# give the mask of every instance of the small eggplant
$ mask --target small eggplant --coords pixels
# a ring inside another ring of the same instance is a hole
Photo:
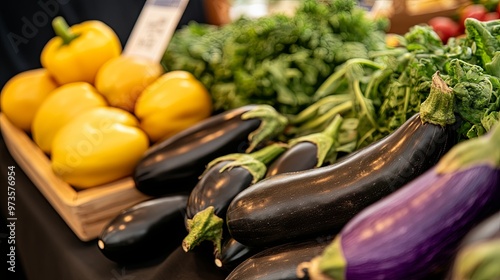
[[[287,118],[278,113],[275,109],[267,105],[250,105],[227,111],[211,117],[194,126],[183,131],[151,147],[136,166],[133,176],[136,188],[143,193],[152,196],[161,196],[181,193],[188,194],[193,189],[208,163],[215,158],[228,154],[254,150],[257,146],[281,133],[287,125]]]
[[[324,131],[296,138],[289,141],[289,148],[271,164],[267,170],[266,177],[268,177],[283,173],[307,170],[318,167],[323,165],[327,156],[335,145],[337,141],[337,136],[339,132],[343,119],[340,115],[337,115]]]
[[[267,165],[286,150],[286,145],[279,143],[274,143],[250,154],[242,153],[235,153],[219,157],[210,162],[189,196],[186,209],[186,222],[188,233],[182,243],[183,249],[187,252],[205,240],[213,241],[216,253],[220,251],[224,227],[224,218],[229,204],[236,195],[264,177],[267,169]]]
[[[458,141],[458,135],[451,124],[455,123],[455,117],[453,113],[453,95],[451,90],[438,75],[435,75],[429,96],[421,106],[421,111],[409,119],[398,129],[384,138],[349,155],[330,165],[308,170],[276,175],[263,180],[241,192],[231,203],[228,209],[226,219],[228,230],[232,237],[248,246],[264,247],[311,237],[341,229],[347,222],[363,209],[393,192],[431,167]]]
[[[237,266],[245,260],[264,249],[259,248],[249,247],[242,244],[237,241],[233,238],[228,238],[224,243],[220,252],[215,253],[215,262],[216,266],[222,269],[227,271],[231,271]]]
[[[165,197],[155,198],[141,202],[129,208],[124,210],[111,221],[107,225],[100,234],[97,241],[98,248],[107,258],[118,263],[129,263],[145,261],[166,254],[175,248],[181,241],[186,232],[184,225],[185,208],[187,201],[187,196],[183,195],[176,195]]]
[[[469,280],[492,279],[500,279],[500,211],[482,222],[469,232],[462,241],[450,272],[451,272],[451,277],[446,279],[456,280],[471,279]]]
[[[317,239],[298,242],[294,242],[280,245],[265,249],[248,258],[231,271],[225,280],[293,280],[298,279],[296,273],[296,269],[299,264],[319,254],[330,244],[331,240],[327,238],[317,238]]]
[[[462,142],[453,147],[435,166],[391,195],[365,209],[349,222],[331,244],[325,249],[323,253],[301,267],[309,267],[307,271],[311,279],[333,279],[337,280],[372,279],[428,279],[436,273],[441,273],[447,268],[464,236],[485,219],[500,210],[498,200],[500,193],[500,124],[486,135]]]

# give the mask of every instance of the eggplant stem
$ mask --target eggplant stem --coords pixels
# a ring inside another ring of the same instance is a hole
[[[317,129],[339,114],[342,114],[352,109],[353,105],[353,101],[347,101],[343,103],[334,107],[325,114],[324,114],[320,117],[315,119],[312,121],[308,122],[301,126],[296,128],[296,130],[292,132],[299,135],[304,135],[308,133],[308,131],[312,130]]]
[[[63,43],[63,45],[67,45],[71,43],[74,39],[75,39],[80,36],[79,35],[72,32],[70,28],[64,18],[60,16],[57,17],[52,20],[52,26],[56,35],[62,39]]]
[[[255,183],[264,177],[267,171],[267,164],[283,153],[288,148],[287,144],[278,142],[267,146],[257,151],[250,154],[240,153],[235,153],[221,156],[209,162],[204,172],[199,178],[203,177],[206,172],[215,165],[223,161],[230,161],[220,168],[219,172],[222,172],[226,170],[231,170],[232,168],[239,167],[246,169],[253,177],[252,184]]]
[[[333,279],[338,280],[345,280],[345,274],[347,262],[343,254],[341,243],[341,237],[339,234],[324,250],[319,261],[318,265],[319,269],[323,274],[327,275]]]
[[[440,76],[439,70],[433,76],[429,95],[425,101],[421,104],[420,111],[420,117],[422,121],[437,125],[446,126],[455,122],[454,107],[454,98],[453,91]]]
[[[256,118],[261,119],[261,123],[259,127],[254,131],[248,137],[250,144],[246,151],[247,153],[251,152],[260,144],[265,141],[273,138],[279,135],[284,131],[288,124],[288,118],[276,111],[273,107],[269,105],[262,104],[257,106],[253,109],[243,114],[241,118],[244,120]]]
[[[323,280],[338,280],[329,277],[321,272],[319,268],[319,263],[321,259],[321,257],[317,256],[307,262],[303,262],[298,265],[296,269],[296,275],[298,279]]]
[[[323,132],[319,132],[295,138],[289,141],[289,146],[292,147],[299,143],[306,142],[310,142],[316,145],[317,149],[317,160],[316,167],[322,166],[326,158],[332,149],[338,141],[338,137],[339,131],[343,121],[342,115],[337,114],[332,121]]]
[[[286,150],[288,146],[286,144],[282,143],[274,143],[272,144],[267,146],[257,151],[251,153],[250,156],[251,156],[256,160],[261,162],[266,165],[273,161],[276,157],[280,155]]]
[[[187,252],[191,250],[205,240],[212,241],[214,245],[215,252],[220,252],[222,245],[223,223],[224,225],[223,219],[214,214],[214,206],[210,206],[194,215],[192,219],[188,220],[188,235],[183,239],[182,243],[182,247],[185,252]]]

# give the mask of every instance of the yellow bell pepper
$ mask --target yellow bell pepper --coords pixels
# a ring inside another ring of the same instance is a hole
[[[104,95],[110,105],[116,107],[126,110],[133,113],[134,111],[136,99],[146,87],[158,78],[164,73],[162,66],[159,62],[137,57],[129,56],[119,56],[108,61],[100,68],[96,77],[95,86],[100,94]]]
[[[196,79],[191,73],[184,71],[172,71],[164,74],[147,87],[138,98],[136,102],[135,115],[139,118],[141,127],[149,136],[151,141],[155,142],[166,139],[187,128],[205,119],[211,115],[213,109],[211,96],[208,91],[201,82]]]
[[[81,114],[87,110],[97,107],[103,107],[108,105],[103,96],[99,94],[93,86],[85,82],[76,82],[61,86],[54,90],[43,102],[40,106],[34,117],[32,125],[32,136],[35,143],[46,153],[50,153],[53,139],[58,130],[66,124],[72,119]]]
[[[10,79],[3,88],[0,95],[0,104],[2,112],[13,125],[29,133],[31,129],[33,119],[40,105],[50,93],[58,86],[45,69],[39,68],[19,73]]]
[[[57,16],[53,21],[53,26],[57,36],[49,40],[42,50],[41,57],[41,63],[55,79],[60,84],[83,81],[93,84],[98,70],[105,62],[112,58],[119,56],[122,50],[121,44],[118,37],[112,29],[101,21],[92,20],[83,22],[69,27],[63,18]]]
[[[138,127],[139,123],[135,116],[124,110],[113,107],[101,107],[92,109],[80,115],[67,124],[58,132],[53,141],[51,162],[53,171],[64,181],[77,188],[88,188],[108,183],[132,174],[135,167],[149,146],[148,136]]]

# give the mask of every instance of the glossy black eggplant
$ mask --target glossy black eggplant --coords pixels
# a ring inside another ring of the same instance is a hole
[[[287,123],[287,119],[271,107],[266,105],[250,105],[224,112],[209,118],[186,130],[151,147],[136,166],[133,176],[136,188],[143,193],[152,196],[161,196],[179,193],[188,194],[193,189],[206,166],[210,161],[220,156],[232,153],[251,151],[264,142],[274,137],[283,131]]]
[[[244,261],[259,252],[263,250],[263,248],[250,247],[242,244],[237,241],[233,238],[228,238],[224,243],[220,252],[216,252],[215,257],[215,262],[216,266],[226,271],[231,271]]]
[[[339,230],[352,218],[363,209],[393,192],[435,165],[438,161],[458,140],[456,131],[451,124],[455,123],[455,117],[453,113],[453,94],[439,77],[433,83],[428,99],[421,105],[421,111],[409,119],[399,128],[384,138],[359,150],[331,165],[309,170],[272,176],[257,183],[240,193],[231,203],[227,212],[226,221],[231,237],[248,246],[268,246],[310,237]]]
[[[426,280],[442,274],[447,270],[461,241],[476,225],[500,210],[498,199],[500,195],[500,126],[496,126],[486,135],[458,143],[433,167],[389,196],[368,207],[351,219],[322,254],[301,266],[301,268],[309,267],[308,278],[322,280],[327,276],[337,280],[400,279]],[[480,269],[470,264],[481,263],[484,250],[479,250],[474,258],[469,254],[466,261],[460,262],[460,271],[474,272],[462,274],[458,279],[498,279],[495,277],[470,277],[470,275],[479,275]],[[491,253],[490,257],[497,258],[496,273],[500,273],[498,262],[500,258],[500,239],[484,247]],[[492,270],[484,269],[480,273],[487,276]],[[485,263],[496,264],[489,257]]]
[[[289,243],[268,248],[252,256],[244,261],[231,271],[225,280],[293,280],[298,279],[296,272],[297,266],[301,263],[322,252],[326,246],[330,243],[330,239],[324,238],[318,238],[318,239]]]
[[[325,162],[325,158],[328,163],[334,160],[331,158],[326,159],[328,155],[335,154],[331,152],[335,147],[337,142],[337,138],[343,119],[340,115],[337,115],[324,131],[296,138],[289,141],[289,148],[270,165],[265,176],[268,177],[283,173],[307,170],[322,166]]]
[[[157,257],[164,256],[177,247],[182,240],[186,233],[184,225],[185,207],[188,199],[186,195],[177,195],[165,197],[155,198],[137,204],[129,208],[124,210],[105,226],[98,238],[97,243],[99,250],[110,260],[120,263],[133,263],[146,261]]]
[[[285,144],[278,142],[269,145],[252,153],[238,153],[226,155],[215,159],[209,163],[205,171],[201,176],[199,181],[191,192],[187,203],[186,212],[186,222],[188,234],[181,244],[185,251],[189,251],[202,242],[206,240],[213,241],[215,248],[215,252],[220,251],[224,228],[224,218],[228,207],[233,198],[242,191],[263,178],[267,169],[267,165],[287,149]]]

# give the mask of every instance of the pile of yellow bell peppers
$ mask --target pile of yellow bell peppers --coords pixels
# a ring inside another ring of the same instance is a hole
[[[39,148],[50,157],[53,172],[76,189],[95,187],[129,176],[150,145],[168,138],[185,129],[209,117],[213,110],[211,97],[204,85],[188,72],[180,71],[164,72],[159,62],[123,55],[119,39],[110,27],[99,21],[87,21],[70,27],[62,18],[58,17],[52,21],[56,36],[47,42],[41,53],[40,59],[42,68],[29,70],[16,75],[7,82],[0,93],[0,104],[2,113],[14,125],[28,134]]]

